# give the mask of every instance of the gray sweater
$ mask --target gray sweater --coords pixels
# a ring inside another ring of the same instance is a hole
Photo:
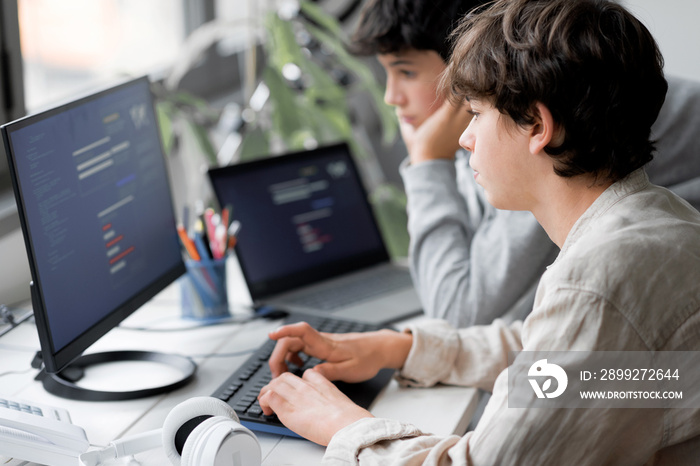
[[[553,262],[559,251],[530,213],[498,210],[488,204],[468,165],[469,153],[459,152],[454,160],[437,160],[411,165],[405,162],[400,169],[407,195],[408,227],[411,240],[409,251],[411,272],[427,316],[444,319],[457,328],[490,323],[498,317],[510,322],[523,319],[531,311],[536,287],[547,266]],[[690,202],[695,208],[700,209],[700,83],[669,77],[669,90],[666,101],[652,130],[652,138],[658,141],[655,159],[645,168],[652,183],[667,187]]]

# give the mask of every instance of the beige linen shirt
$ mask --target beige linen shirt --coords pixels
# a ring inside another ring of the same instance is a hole
[[[429,386],[439,383],[475,386],[494,392],[475,431],[462,436],[439,437],[397,421],[375,418],[359,420],[338,432],[329,444],[324,459],[324,464],[401,465],[484,465],[488,464],[521,465],[573,464],[578,465],[659,465],[700,464],[700,409],[696,407],[679,409],[645,408],[548,409],[508,407],[508,355],[510,351],[700,351],[700,213],[666,189],[651,185],[642,169],[609,187],[574,224],[556,261],[545,272],[538,288],[533,311],[524,322],[509,324],[499,320],[490,325],[457,330],[442,321],[431,321],[409,329],[414,335],[413,345],[399,378],[413,386]]]

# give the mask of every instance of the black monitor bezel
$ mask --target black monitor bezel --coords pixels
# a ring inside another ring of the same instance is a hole
[[[16,168],[15,156],[10,143],[11,132],[78,106],[123,88],[145,82],[153,96],[148,77],[143,76],[37,113],[0,126],[4,146],[9,168],[32,279],[31,288],[32,302],[45,370],[49,373],[59,372],[82,354],[85,350],[167,286],[184,274],[186,270],[182,256],[178,263],[118,306],[104,318],[83,332],[60,349],[56,350],[51,333],[41,285],[41,280],[36,262],[33,243]],[[158,130],[158,137],[161,149],[161,155],[166,173],[166,183],[171,194],[172,190],[167,162],[163,153],[161,136]],[[155,103],[152,99],[153,116],[157,117]],[[171,209],[175,218],[171,195]],[[173,231],[177,227],[173,222]]]
[[[312,149],[290,152],[274,156],[258,158],[253,160],[227,166],[210,168],[208,172],[209,180],[218,202],[222,204],[222,196],[218,186],[214,181],[214,177],[223,178],[233,173],[242,176],[251,171],[258,170],[262,167],[278,164],[280,158],[294,162],[318,157],[320,153],[332,153],[343,152],[353,167],[353,175],[363,192],[363,199],[364,207],[369,210],[373,228],[381,244],[377,249],[364,254],[337,260],[330,265],[326,264],[305,270],[303,273],[295,273],[275,278],[266,282],[264,290],[258,289],[252,280],[243,260],[239,259],[240,268],[249,290],[253,302],[261,302],[272,296],[293,290],[299,287],[319,282],[324,279],[328,279],[391,261],[385,240],[377,222],[376,213],[369,200],[368,192],[347,142],[342,141],[337,143],[322,146]],[[241,246],[238,242],[234,248],[238,257],[242,258],[239,253]]]

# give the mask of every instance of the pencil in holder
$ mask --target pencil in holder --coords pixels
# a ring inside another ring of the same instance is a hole
[[[216,320],[230,317],[227,292],[226,263],[225,259],[201,261],[186,259],[185,261],[187,272],[181,281],[181,292],[182,314],[183,318],[199,320]]]

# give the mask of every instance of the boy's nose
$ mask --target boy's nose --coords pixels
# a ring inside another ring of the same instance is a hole
[[[392,82],[393,80],[389,79],[388,78],[384,95],[384,101],[387,105],[394,106],[400,106],[405,103],[405,99],[402,92],[400,92],[399,86]]]
[[[471,123],[470,123],[460,136],[459,141],[459,145],[463,148],[473,153],[474,143],[474,138],[472,132],[470,131]]]

